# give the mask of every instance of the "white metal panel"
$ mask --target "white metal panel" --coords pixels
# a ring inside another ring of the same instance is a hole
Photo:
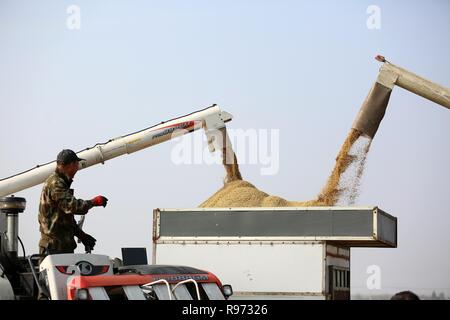
[[[225,300],[225,298],[223,294],[219,288],[216,283],[201,283],[201,285],[205,291],[210,301],[211,300]]]
[[[350,260],[342,259],[344,258],[339,258],[335,257],[327,256],[327,266],[335,266],[345,268],[349,268],[350,266]]]
[[[265,293],[261,294],[257,293],[239,292],[235,292],[228,300],[326,300],[326,296],[323,294],[290,294],[292,295],[284,294],[279,294]]]
[[[0,212],[0,246],[5,247],[6,247],[6,239],[7,223],[6,214],[5,214],[2,212]],[[0,272],[2,271],[0,268]],[[1,287],[0,289],[1,291]]]
[[[324,211],[322,210],[336,211],[345,210],[343,211],[352,210],[374,210],[378,207],[370,206],[347,206],[349,207],[341,206],[319,206],[315,207],[311,206],[312,207],[270,207],[270,211],[297,211],[300,209],[303,211]],[[181,209],[177,208],[157,208],[156,210],[160,212],[168,211],[169,212],[190,212],[194,210],[197,211],[204,211],[208,212],[213,211],[248,211],[249,209],[252,211],[267,211],[269,207],[243,207],[221,208],[212,208],[185,208]]]
[[[0,277],[0,300],[14,300],[15,298],[15,296],[11,285],[9,281],[6,277]],[[0,266],[0,272],[2,272],[3,271]]]
[[[154,254],[154,263],[161,264],[178,264],[188,265],[213,272],[222,282],[233,286],[234,291],[257,292],[322,292],[322,285],[324,257],[324,243],[312,243],[310,244],[273,244],[259,245],[237,244],[210,245],[180,244],[157,244]]]
[[[173,292],[173,293],[177,300],[193,300],[192,296],[191,295],[185,285],[186,284],[181,284],[177,286]]]
[[[104,287],[92,287],[88,289],[91,296],[93,300],[110,300],[109,296],[108,296]]]
[[[349,268],[350,266],[350,253],[349,249],[338,247],[333,245],[327,244],[326,249],[326,259],[327,261],[326,266],[335,266],[345,268]]]
[[[161,237],[156,240],[157,243],[183,242],[187,243],[191,243],[206,242],[204,243],[231,242],[239,243],[246,242],[300,242],[323,241],[355,242],[359,241],[374,242],[374,236],[367,237],[355,236],[356,237],[342,236],[296,236],[292,237],[284,236],[277,237],[273,236],[269,237],[251,236],[250,237],[244,236],[223,236],[219,237],[215,236],[198,236],[174,237],[164,236],[166,237]]]
[[[40,272],[46,270],[46,273],[49,285],[49,289],[52,300],[67,300],[67,290],[66,285],[69,278],[73,275],[79,275],[81,274],[77,264],[83,261],[88,262],[95,266],[110,265],[109,271],[103,275],[112,275],[113,273],[109,257],[105,255],[89,254],[55,254],[53,255],[48,255],[42,262],[39,267]],[[70,275],[61,273],[57,270],[56,266],[68,266],[67,272],[72,274]]]
[[[189,243],[207,242],[211,243],[222,242],[252,242],[259,241],[263,242],[282,241],[330,241],[342,243],[346,243],[348,247],[395,247],[397,243],[389,242],[377,238],[377,215],[390,216],[376,207],[290,207],[272,208],[265,207],[253,208],[242,207],[244,208],[203,208],[181,209],[164,209],[158,208],[153,211],[153,244],[158,243],[178,242]],[[278,213],[293,219],[293,223],[273,225],[273,221],[279,221]],[[386,231],[391,238],[396,239],[396,219],[391,217],[393,227]],[[310,223],[315,226],[315,230],[302,228]],[[290,228],[296,223],[301,223],[302,229]],[[319,212],[320,217],[311,222],[309,217],[316,217],[315,212]],[[259,223],[245,224],[246,220],[250,218]],[[262,213],[261,219],[257,218],[258,212]],[[293,217],[303,216],[307,218],[298,219]],[[299,213],[292,216],[292,212]],[[272,232],[266,230],[278,230]],[[363,215],[365,219],[360,220]],[[242,228],[243,222],[246,226]]]
[[[168,287],[164,284],[156,284],[152,285],[153,289],[155,292],[159,300],[171,300],[171,298],[169,294]]]
[[[6,214],[5,214],[1,212],[0,213],[0,236],[2,236],[2,234],[6,233]]]
[[[123,289],[129,301],[130,300],[146,300],[146,299],[142,290],[139,286],[135,285],[133,286],[123,286]]]

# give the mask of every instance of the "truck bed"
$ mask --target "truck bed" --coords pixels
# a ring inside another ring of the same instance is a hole
[[[159,243],[181,241],[186,243],[193,242],[211,242],[224,241],[228,242],[253,241],[325,241],[348,247],[388,247],[395,248],[397,244],[397,219],[377,207],[279,207],[250,208],[205,208],[183,209],[154,209],[154,215],[153,234],[154,242]]]

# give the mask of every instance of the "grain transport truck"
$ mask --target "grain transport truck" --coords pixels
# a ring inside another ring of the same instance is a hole
[[[233,293],[230,285],[223,285],[213,273],[192,267],[184,266],[179,263],[168,265],[115,265],[108,256],[96,254],[61,254],[42,256],[35,254],[27,257],[18,233],[19,227],[19,215],[23,215],[27,200],[16,196],[5,197],[44,182],[57,166],[54,161],[7,178],[0,180],[0,299],[36,299],[39,291],[45,299],[58,300],[76,299],[85,300],[125,300],[208,299],[225,299]],[[199,129],[204,129],[207,137],[210,151],[217,149],[222,150],[229,141],[221,132],[225,127],[225,123],[233,119],[230,114],[220,110],[218,106],[214,105],[185,116],[166,121],[146,129],[96,145],[77,154],[85,160],[80,162],[80,169],[84,169],[122,155],[132,153],[193,131]],[[23,255],[19,254],[19,243],[21,244]],[[43,259],[42,263],[38,263],[39,259]]]
[[[170,264],[179,261],[201,268],[213,270],[220,279],[233,284],[233,299],[350,299],[350,250],[355,247],[374,247],[395,248],[397,244],[397,219],[377,207],[290,207],[262,208],[204,208],[182,209],[155,209],[153,215],[153,264]]]

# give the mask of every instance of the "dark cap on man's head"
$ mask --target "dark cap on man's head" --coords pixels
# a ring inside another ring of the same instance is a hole
[[[78,161],[86,160],[84,159],[78,158],[78,157],[75,152],[69,149],[64,149],[58,154],[57,159],[57,163],[65,165]]]

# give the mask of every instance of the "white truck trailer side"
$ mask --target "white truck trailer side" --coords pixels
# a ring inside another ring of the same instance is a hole
[[[233,299],[350,299],[350,247],[383,247],[392,248],[397,246],[397,219],[376,207],[355,208],[339,207],[284,207],[282,208],[206,208],[184,209],[155,209],[153,225],[153,264],[171,264],[176,262],[213,270],[221,280],[233,284],[234,292]]]

